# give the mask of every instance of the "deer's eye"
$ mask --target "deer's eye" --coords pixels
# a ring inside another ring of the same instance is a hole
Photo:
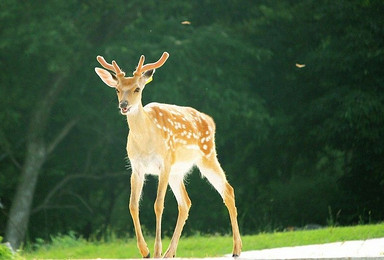
[[[140,92],[140,88],[137,88],[133,91],[136,93]]]
[[[115,89],[117,93],[121,93],[120,92],[117,88]]]

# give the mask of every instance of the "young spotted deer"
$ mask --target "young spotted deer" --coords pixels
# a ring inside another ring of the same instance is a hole
[[[120,112],[127,117],[129,129],[128,140],[126,148],[132,168],[131,183],[131,192],[129,206],[133,221],[139,250],[143,257],[149,257],[150,253],[142,233],[139,217],[139,202],[146,174],[153,174],[159,176],[157,195],[154,206],[156,218],[156,233],[154,249],[154,257],[161,257],[162,253],[161,232],[161,223],[166,191],[169,184],[177,200],[179,212],[175,229],[169,246],[163,257],[175,257],[178,242],[184,225],[188,217],[188,213],[191,206],[191,202],[183,182],[185,176],[190,170],[195,165],[221,195],[225,204],[228,209],[233,233],[233,256],[240,256],[242,244],[237,221],[237,211],[235,204],[234,190],[227,181],[225,174],[217,159],[214,136],[215,132],[215,125],[212,118],[192,108],[166,104],[152,103],[142,107],[142,92],[147,82],[151,80],[156,68],[161,67],[170,55],[166,51],[156,63],[144,65],[144,55],[141,56],[137,67],[132,77],[125,77],[125,73],[121,70],[115,61],[110,64],[102,57],[98,55],[97,60],[106,70],[99,68],[94,69],[105,84],[116,89],[119,103]]]

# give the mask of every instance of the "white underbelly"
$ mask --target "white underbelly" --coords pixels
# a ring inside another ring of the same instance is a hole
[[[187,174],[191,170],[194,165],[194,163],[188,162],[177,162],[171,166],[170,175],[183,175]]]
[[[176,154],[175,160],[173,164],[170,169],[170,174],[173,175],[177,174],[184,175],[189,172],[196,163],[201,157],[202,153],[198,147],[194,145],[190,145],[178,150]],[[131,166],[133,171],[141,175],[147,174],[158,175],[164,170],[164,161],[162,157],[156,154],[148,155],[148,154],[144,156],[143,155],[130,159]]]
[[[148,174],[159,175],[161,171],[162,171],[164,167],[164,163],[161,157],[156,155],[153,155],[149,156],[144,156],[137,158],[133,159],[129,159],[132,167],[132,171],[137,173],[141,175]]]

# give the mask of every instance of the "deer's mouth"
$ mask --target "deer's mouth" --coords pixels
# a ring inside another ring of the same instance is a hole
[[[126,114],[130,111],[131,107],[123,107],[125,108],[120,108],[120,110],[121,114],[125,115]]]

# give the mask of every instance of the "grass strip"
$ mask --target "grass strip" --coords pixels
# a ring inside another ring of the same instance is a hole
[[[351,227],[332,227],[321,229],[285,232],[265,233],[254,235],[247,235],[242,237],[244,251],[293,246],[328,243],[341,241],[356,240],[363,240],[374,238],[384,237],[384,222],[383,224],[355,226]],[[141,258],[136,245],[136,241],[134,238],[124,239],[116,239],[110,242],[91,242],[81,239],[65,236],[59,238],[55,238],[52,243],[42,244],[35,250],[28,250],[21,252],[21,256],[27,259],[54,259],[115,258]],[[178,257],[211,257],[222,256],[226,254],[230,254],[232,249],[232,236],[215,236],[195,235],[197,236],[182,237],[179,243],[177,254]],[[153,250],[154,238],[148,238],[147,242],[152,253]],[[163,238],[163,250],[165,251],[170,241],[170,238]]]

